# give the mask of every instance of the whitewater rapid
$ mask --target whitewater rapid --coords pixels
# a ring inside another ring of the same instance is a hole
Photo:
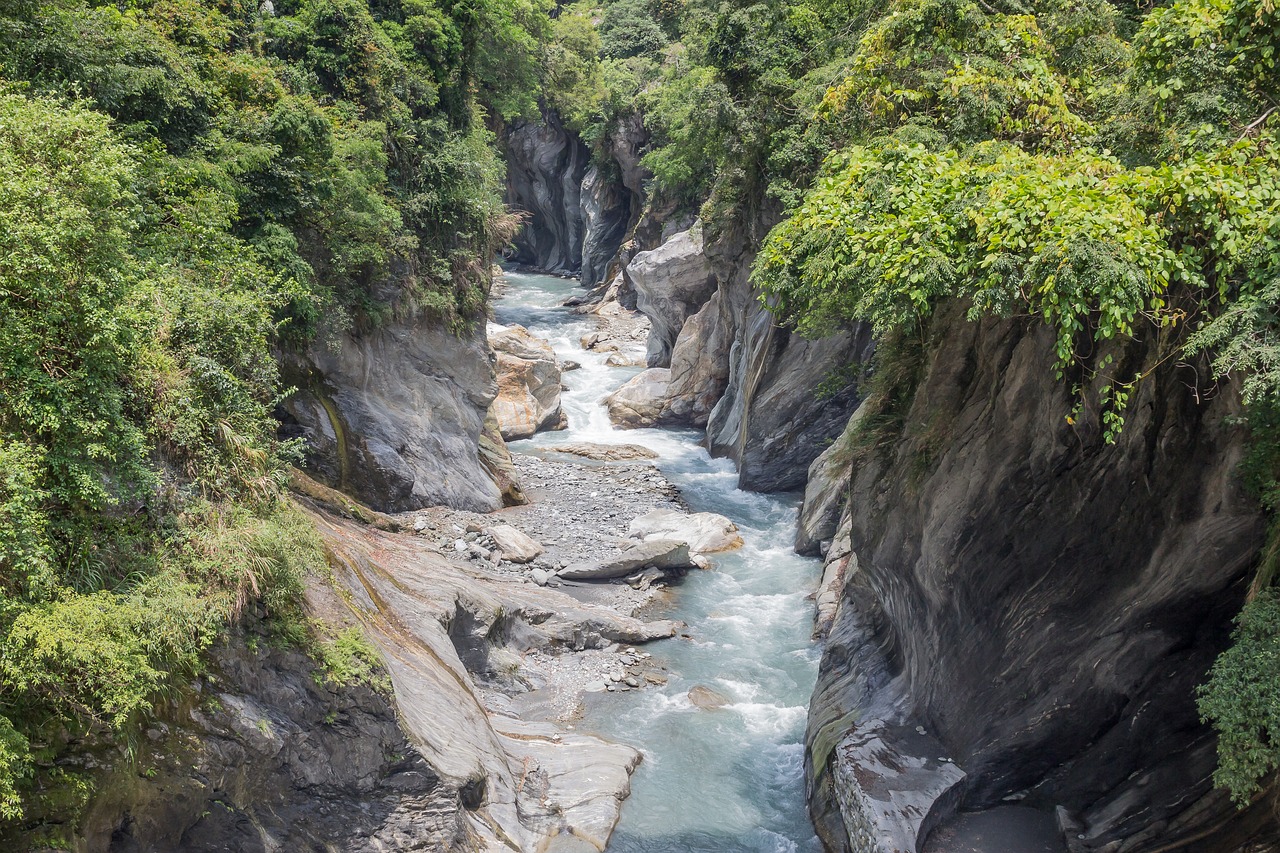
[[[806,812],[803,775],[803,738],[807,704],[815,679],[821,649],[812,641],[813,606],[809,598],[821,573],[818,560],[798,556],[791,550],[798,504],[796,495],[769,495],[738,490],[736,471],[729,459],[712,459],[702,446],[702,432],[684,429],[616,430],[599,401],[640,369],[609,367],[603,355],[581,349],[579,338],[595,328],[594,319],[569,312],[560,303],[582,291],[575,281],[540,275],[508,272],[506,292],[494,303],[496,322],[517,323],[550,342],[560,357],[581,363],[580,369],[564,373],[563,405],[570,427],[511,444],[512,451],[530,453],[562,442],[636,443],[657,451],[660,470],[679,487],[692,510],[722,513],[737,523],[746,545],[736,552],[713,555],[713,570],[690,573],[674,591],[671,608],[660,616],[685,621],[691,638],[670,639],[646,648],[668,665],[671,680],[664,686],[622,693],[590,694],[581,728],[639,748],[644,754],[608,853],[728,853],[821,853]],[[690,688],[704,684],[731,701],[718,711],[695,708],[686,696]]]

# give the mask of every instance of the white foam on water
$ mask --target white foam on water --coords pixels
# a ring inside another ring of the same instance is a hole
[[[742,716],[749,732],[776,741],[803,730],[803,724],[807,716],[807,708],[803,706],[783,706],[767,703],[743,703],[727,706]]]
[[[639,747],[644,758],[632,779],[632,795],[626,802],[608,853],[822,853],[808,818],[804,792],[802,738],[808,698],[817,672],[818,651],[811,641],[812,605],[804,598],[815,589],[820,572],[817,560],[799,557],[791,550],[798,505],[796,496],[758,494],[737,489],[737,474],[731,460],[710,458],[696,430],[615,430],[600,401],[641,369],[608,367],[605,354],[581,350],[578,339],[595,326],[557,306],[580,289],[574,282],[544,276],[508,273],[509,289],[496,305],[496,322],[521,324],[550,343],[560,357],[580,363],[580,369],[564,373],[562,403],[570,428],[511,444],[514,452],[538,452],[564,442],[589,441],[605,444],[640,444],[659,453],[658,468],[679,487],[692,510],[723,513],[737,524],[746,544],[739,550],[710,555],[715,571],[690,573],[673,593],[674,609],[664,617],[689,621],[694,640],[674,639],[651,644],[648,649],[669,668],[670,680],[665,687],[596,696],[579,728]],[[695,707],[688,698],[688,690],[699,683],[725,694],[732,703],[714,711]]]

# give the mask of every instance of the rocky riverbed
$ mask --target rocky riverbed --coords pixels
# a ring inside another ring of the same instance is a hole
[[[563,581],[554,575],[568,565],[606,558],[637,542],[628,535],[634,519],[652,510],[688,511],[677,489],[649,459],[635,460],[626,457],[653,453],[591,445],[575,445],[569,453],[548,450],[538,455],[512,455],[530,504],[486,514],[436,507],[401,516],[401,524],[439,553],[467,560],[471,565],[507,579],[535,585],[548,584],[584,603],[605,607],[628,617],[660,612],[666,607],[669,584],[680,581],[676,573],[638,589],[625,583]],[[648,653],[632,646],[611,643],[601,648],[528,649],[502,678],[484,683],[486,705],[528,718],[572,723],[580,716],[585,692],[624,692],[667,683],[665,669]],[[529,560],[508,560],[491,532],[498,526],[514,528],[538,545],[538,555]],[[622,461],[598,461],[589,456],[623,457]]]

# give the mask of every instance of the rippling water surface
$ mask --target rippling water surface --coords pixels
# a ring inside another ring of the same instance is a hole
[[[581,350],[579,337],[594,328],[592,321],[559,306],[566,297],[583,292],[576,282],[540,275],[507,273],[508,291],[494,304],[498,323],[519,323],[550,342],[560,356],[583,364],[580,370],[564,373],[569,429],[511,444],[514,451],[528,452],[567,441],[643,444],[660,453],[660,469],[679,486],[692,509],[725,514],[738,525],[746,544],[739,551],[713,556],[713,571],[691,572],[675,592],[673,608],[665,616],[687,622],[693,639],[671,639],[646,647],[670,667],[670,683],[660,688],[592,696],[582,727],[643,750],[644,760],[632,780],[632,789],[609,853],[748,852],[822,851],[805,811],[801,745],[807,704],[816,674],[820,649],[811,641],[813,603],[807,599],[821,574],[818,561],[797,556],[791,550],[798,499],[794,496],[765,495],[737,490],[735,469],[729,460],[709,458],[697,430],[615,430],[599,400],[639,370],[607,367],[603,356]],[[702,684],[728,697],[731,704],[713,712],[692,707],[686,692]]]

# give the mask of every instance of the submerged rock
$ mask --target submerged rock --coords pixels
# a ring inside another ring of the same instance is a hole
[[[701,685],[697,685],[690,689],[687,694],[690,701],[696,707],[707,710],[714,710],[730,704],[729,698],[711,688]]]

